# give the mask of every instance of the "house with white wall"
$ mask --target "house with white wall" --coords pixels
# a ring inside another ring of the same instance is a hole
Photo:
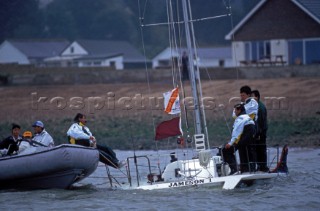
[[[261,0],[226,36],[225,38],[232,41],[233,59],[234,63],[238,66],[243,65],[301,65],[320,64],[320,0]]]
[[[3,64],[13,63],[21,65],[32,64],[36,66],[44,66],[44,59],[50,57],[59,56],[60,54],[70,43],[66,40],[20,40],[10,39],[4,41],[0,46],[0,63]]]
[[[0,63],[4,64],[13,63],[22,65],[27,64],[31,64],[36,66],[49,67],[109,67],[116,70],[139,68],[145,68],[145,64],[150,65],[151,62],[144,57],[137,49],[127,42],[123,41],[91,40],[77,40],[71,43],[65,40],[44,40],[5,40],[0,46]]]
[[[137,49],[127,42],[123,41],[92,40],[76,40],[69,45],[61,54],[60,58],[48,58],[48,60],[54,60],[67,61],[67,66],[86,67],[110,67],[118,70],[136,68],[144,68],[146,59]]]
[[[197,51],[198,58],[195,58],[198,62],[200,68],[221,67],[232,67],[233,65],[232,54],[231,47],[209,47],[205,48],[198,48]],[[166,68],[171,67],[173,62],[177,62],[182,60],[181,59],[183,54],[183,52],[187,52],[187,48],[183,48],[173,49],[169,47],[168,47],[162,51],[152,59],[152,67],[155,68]]]

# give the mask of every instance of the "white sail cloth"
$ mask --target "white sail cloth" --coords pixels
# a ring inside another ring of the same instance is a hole
[[[167,92],[163,93],[164,99],[164,104],[165,112],[169,114],[179,114],[181,111],[180,107],[179,92],[178,88],[176,88],[172,90]]]

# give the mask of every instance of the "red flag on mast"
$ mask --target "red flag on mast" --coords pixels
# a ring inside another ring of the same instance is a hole
[[[165,139],[166,138],[179,135],[183,135],[182,134],[180,127],[180,117],[176,117],[172,119],[167,121],[162,122],[158,125],[156,129],[156,133],[155,140]]]

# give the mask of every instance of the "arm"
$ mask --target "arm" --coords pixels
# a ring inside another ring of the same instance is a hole
[[[4,139],[4,140],[0,142],[0,149],[4,149],[7,148],[6,145],[6,139]]]
[[[0,142],[0,149],[7,149],[9,147],[10,143],[10,136],[4,139],[4,140]]]
[[[38,146],[49,147],[53,147],[54,145],[53,139],[49,133],[44,130],[41,134],[35,136],[32,140],[33,141],[35,142],[33,143],[40,145]]]
[[[235,113],[235,109],[233,109],[233,111],[232,115],[233,119],[236,119],[237,117]]]
[[[258,117],[258,105],[257,101],[251,98],[251,99],[248,103],[244,105],[246,111],[246,115],[247,113],[253,120],[257,121]]]
[[[71,126],[67,132],[67,135],[73,137],[75,139],[90,139],[91,136],[86,134],[82,129],[81,126],[75,123],[76,124],[71,125]],[[91,133],[88,129],[89,134],[91,134]]]
[[[30,147],[29,141],[25,140],[22,140],[20,145],[19,146],[19,153],[18,154],[22,153],[23,152],[28,148]]]
[[[233,144],[238,142],[243,131],[244,126],[246,121],[243,121],[245,120],[241,117],[238,117],[235,121],[233,127],[232,136],[229,142],[228,141],[228,145],[232,146]]]
[[[53,147],[54,146],[54,142],[53,139],[49,133],[46,133],[45,137],[44,137],[46,145],[49,147]]]

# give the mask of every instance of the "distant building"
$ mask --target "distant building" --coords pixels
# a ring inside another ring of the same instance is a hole
[[[151,62],[146,59],[137,49],[127,42],[123,41],[86,40],[78,40],[71,43],[65,40],[5,40],[0,46],[0,63],[32,64],[36,66],[49,67],[108,67],[119,70],[123,69],[144,68],[146,64],[151,66]]]
[[[198,59],[197,57],[198,63],[200,68],[221,67],[231,67],[233,66],[232,55],[231,47],[213,47],[209,48],[199,48],[197,49]],[[183,52],[187,52],[187,48],[172,49],[169,47],[162,51],[156,56],[152,59],[152,67],[155,68],[166,68],[171,67],[173,62],[177,63],[181,59]]]
[[[233,57],[234,62],[237,66],[242,65],[289,65],[312,64],[320,63],[320,0],[262,0],[245,16],[225,38],[232,41]]]
[[[48,58],[46,60],[47,63],[56,64],[62,64],[62,66],[90,67],[108,67],[119,70],[124,69],[141,68],[145,68],[145,62],[148,62],[142,54],[135,48],[127,42],[123,41],[116,41],[94,40],[77,40],[72,42],[68,47],[64,49],[60,56],[56,57]]]
[[[44,62],[45,58],[56,56],[60,55],[61,53],[70,43],[66,40],[17,40],[11,39],[13,40],[5,40],[0,46],[0,63],[4,64],[9,63],[14,63],[22,65],[28,64],[32,64],[36,66],[44,66]]]

